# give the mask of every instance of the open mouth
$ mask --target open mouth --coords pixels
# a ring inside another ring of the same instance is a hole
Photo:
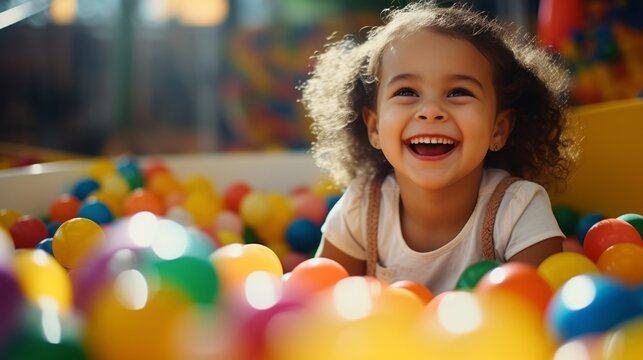
[[[420,156],[434,157],[444,155],[453,150],[457,144],[453,139],[443,137],[426,136],[422,137],[415,137],[407,141],[407,145],[412,152]]]

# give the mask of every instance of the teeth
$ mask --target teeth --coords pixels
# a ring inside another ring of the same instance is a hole
[[[412,139],[411,140],[411,144],[454,144],[454,141],[451,139],[440,137],[417,137]]]

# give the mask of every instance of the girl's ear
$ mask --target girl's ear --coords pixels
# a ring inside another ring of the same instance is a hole
[[[501,149],[506,143],[509,137],[514,125],[514,113],[513,109],[507,109],[500,112],[496,117],[495,123],[490,146],[493,151],[497,151]]]
[[[377,115],[374,111],[367,107],[362,108],[362,118],[367,128],[368,136],[369,141],[374,148],[380,149],[379,133],[377,127]]]

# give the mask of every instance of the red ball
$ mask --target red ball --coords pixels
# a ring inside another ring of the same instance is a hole
[[[48,237],[48,231],[45,223],[40,219],[27,215],[23,215],[11,226],[10,231],[16,249],[25,248],[23,249],[35,248],[38,243]]]
[[[595,263],[596,263],[604,251],[613,245],[620,243],[633,243],[643,246],[643,241],[637,230],[631,225],[625,221],[619,219],[609,218],[600,221],[592,226],[588,231],[584,239],[583,248],[586,256]]]
[[[49,211],[49,220],[52,222],[57,222],[62,223],[78,216],[79,210],[81,206],[81,201],[77,198],[69,194],[60,194],[52,204]]]
[[[235,212],[239,212],[240,203],[245,196],[252,191],[252,188],[246,183],[242,181],[238,181],[230,184],[225,190],[223,194],[223,198],[224,202],[226,208]]]

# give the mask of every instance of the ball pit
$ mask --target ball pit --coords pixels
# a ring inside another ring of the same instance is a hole
[[[435,294],[421,284],[402,280],[390,284],[370,277],[351,276],[333,260],[310,257],[319,240],[320,220],[340,195],[305,156],[288,159],[286,167],[281,157],[230,155],[194,165],[195,158],[93,160],[72,169],[50,173],[37,166],[43,178],[11,170],[11,183],[0,175],[0,186],[18,190],[0,194],[0,236],[0,316],[0,358],[107,359],[228,359],[235,360],[471,358],[544,359],[563,358],[577,350],[617,359],[639,358],[643,325],[643,242],[640,238],[641,215],[631,213],[579,223],[589,214],[564,206],[559,219],[578,248],[551,256],[537,268],[522,264],[502,264],[491,260],[470,265],[452,291]],[[36,224],[38,235],[16,240],[10,229],[25,218]],[[80,198],[72,194],[79,180],[91,178],[100,187]],[[113,218],[107,221],[80,211],[84,205],[102,203],[101,211],[109,210]],[[584,225],[584,244],[572,238]],[[274,171],[283,168],[296,169],[297,176]],[[54,230],[54,234],[44,233],[41,224]],[[198,171],[211,166],[207,175]]]

